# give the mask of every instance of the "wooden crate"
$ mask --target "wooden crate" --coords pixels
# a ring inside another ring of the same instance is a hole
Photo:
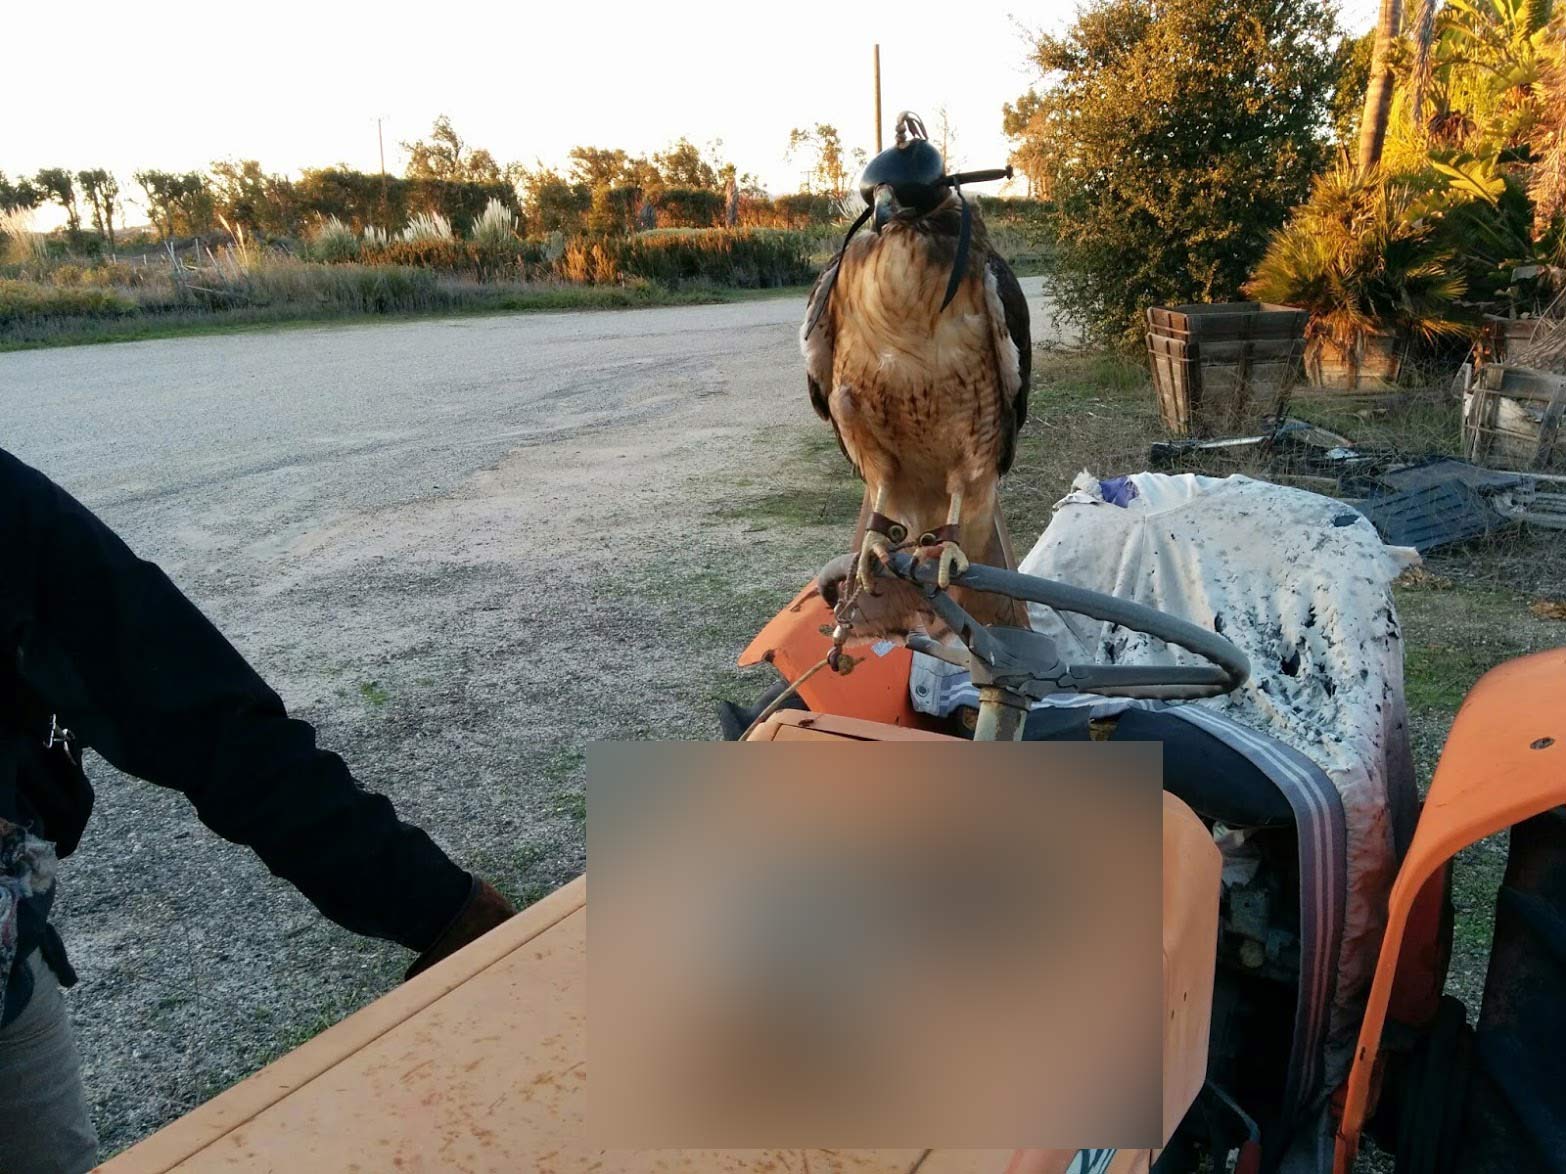
[[[1166,307],[1152,307],[1147,311],[1150,332],[1166,337],[1193,341],[1302,338],[1309,313],[1298,308],[1255,302],[1236,303],[1188,304]]]
[[[1541,328],[1548,330],[1554,325],[1547,320],[1537,318],[1515,319],[1494,315],[1486,315],[1479,339],[1480,359],[1485,363],[1505,363],[1518,349],[1530,343]]]
[[[1187,342],[1149,333],[1147,337],[1150,367],[1161,419],[1166,429],[1174,435],[1189,436],[1192,418],[1191,406],[1193,385],[1199,380],[1199,373],[1188,351]]]
[[[1312,386],[1348,393],[1384,392],[1395,388],[1407,350],[1407,340],[1393,334],[1369,333],[1361,336],[1352,352],[1344,350],[1327,338],[1318,336],[1306,346],[1305,369]]]
[[[1482,368],[1465,401],[1463,427],[1465,457],[1477,465],[1523,471],[1566,468],[1566,438],[1562,438],[1562,418],[1566,411],[1566,376],[1523,368],[1492,364]]]
[[[1290,395],[1299,377],[1303,351],[1303,337],[1205,338],[1201,340],[1173,337],[1150,330],[1147,335],[1149,359],[1162,422],[1173,435],[1203,437],[1257,434],[1286,417]]]

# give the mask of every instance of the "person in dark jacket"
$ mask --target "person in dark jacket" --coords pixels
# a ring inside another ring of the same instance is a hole
[[[493,887],[458,867],[423,831],[400,820],[387,798],[362,789],[339,756],[317,747],[313,727],[289,715],[278,696],[158,567],[139,558],[98,518],[47,477],[0,449],[0,1169],[10,1174],[88,1169],[95,1162],[96,1140],[86,1108],[77,1056],[59,989],[76,981],[63,944],[49,921],[58,859],[73,851],[88,819],[93,793],[80,765],[80,747],[89,747],[121,771],[187,795],[202,822],[223,838],[247,846],[331,920],[356,933],[396,942],[418,953],[408,978],[496,926],[516,910]]]

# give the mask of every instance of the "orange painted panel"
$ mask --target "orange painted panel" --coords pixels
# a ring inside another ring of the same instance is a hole
[[[1566,802],[1566,647],[1528,656],[1501,665],[1482,677],[1465,700],[1452,726],[1408,851],[1390,892],[1387,926],[1350,1075],[1336,1144],[1334,1171],[1349,1174],[1369,1108],[1373,1074],[1405,937],[1420,894],[1434,875],[1464,847]]]
[[[864,741],[965,741],[956,737],[925,730],[889,725],[854,717],[780,709],[752,734],[750,741],[795,741],[830,738]]]
[[[246,1172],[315,1170],[512,1172],[661,1171],[832,1171],[841,1174],[906,1174],[919,1160],[923,1151],[598,1151],[585,1148],[586,880],[579,878],[462,952],[388,995],[102,1167],[111,1174],[221,1169]],[[997,1170],[1002,1163],[955,1158],[941,1169],[968,1174]]]
[[[905,646],[887,644],[880,653],[869,647],[852,650],[855,662],[851,671],[842,675],[825,669],[800,686],[799,697],[814,711],[855,717],[899,726],[916,727],[927,725],[927,719],[912,708],[908,693],[912,654]],[[766,625],[739,657],[741,667],[770,662],[786,681],[793,681],[828,654],[836,618],[812,582]]]

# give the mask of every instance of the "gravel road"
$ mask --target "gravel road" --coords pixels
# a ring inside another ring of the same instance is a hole
[[[750,525],[735,500],[787,480],[802,438],[822,430],[806,402],[797,349],[798,298],[705,307],[475,318],[240,334],[0,354],[0,445],[49,473],[170,574],[369,787],[387,794],[459,860],[527,900],[583,867],[581,748],[597,738],[712,737],[712,682],[731,678],[737,640],[799,586],[836,533],[802,559],[785,534]],[[57,919],[82,979],[69,996],[105,1155],[128,1144],[389,988],[409,959],[400,949],[355,938],[329,924],[246,852],[205,831],[181,798],[91,762],[99,806],[80,850],[64,865]],[[1051,333],[1038,279],[1025,279],[1038,338]]]

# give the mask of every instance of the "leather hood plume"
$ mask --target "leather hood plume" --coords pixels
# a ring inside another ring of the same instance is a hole
[[[884,185],[891,188],[900,206],[924,212],[933,209],[944,200],[948,185],[943,156],[928,139],[922,121],[909,111],[898,116],[895,145],[877,155],[866,167],[859,181],[860,196],[867,206],[874,205],[876,189]]]

